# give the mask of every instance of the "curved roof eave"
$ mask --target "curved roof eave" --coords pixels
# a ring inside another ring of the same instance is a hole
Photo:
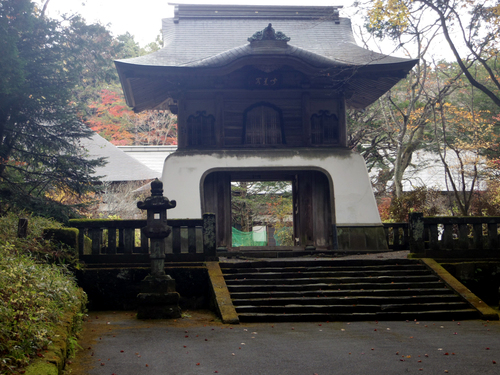
[[[261,59],[265,58],[268,64],[271,60],[273,63],[280,62],[293,67],[307,74],[324,74],[335,70],[340,76],[350,77],[345,81],[352,94],[347,100],[348,105],[357,108],[363,108],[371,104],[399,81],[406,76],[418,60],[400,59],[396,62],[381,64],[350,65],[327,58],[293,46],[289,46],[280,53],[252,53],[248,45],[184,66],[156,66],[131,64],[124,60],[115,62],[117,68],[128,105],[138,112],[143,110],[156,108],[168,99],[168,91],[175,91],[178,87],[175,81],[170,85],[166,82],[159,82],[158,77],[174,77],[178,80],[184,76],[205,76],[226,74],[248,65],[257,65]],[[148,93],[140,93],[133,89],[131,81],[150,80],[154,78],[157,80],[140,86],[148,89]]]
[[[116,60],[115,63],[126,64],[129,66],[170,67],[200,67],[208,64],[212,65],[246,55],[255,55],[286,54],[300,56],[305,59],[310,60],[316,63],[323,62],[328,64],[358,66],[396,64],[404,62],[411,61],[411,59],[390,56],[371,51],[358,46],[354,43],[348,42],[343,42],[341,46],[337,46],[343,52],[335,55],[335,57],[319,54],[302,47],[289,44],[284,47],[266,48],[252,48],[249,43],[231,48],[212,55],[201,57],[197,59],[179,62],[172,62],[167,58],[169,51],[168,46],[150,54],[133,58]]]

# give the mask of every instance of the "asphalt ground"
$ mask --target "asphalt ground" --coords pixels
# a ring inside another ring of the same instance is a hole
[[[191,374],[276,375],[379,374],[500,374],[500,323],[476,320],[470,321],[425,321],[290,323],[269,323],[230,325],[220,323],[212,313],[207,311],[184,312],[184,318],[175,320],[137,320],[135,312],[92,312],[89,316],[79,343],[81,349],[66,367],[66,374],[84,375]]]

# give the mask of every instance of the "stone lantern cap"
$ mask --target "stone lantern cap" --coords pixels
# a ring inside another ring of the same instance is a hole
[[[137,207],[142,210],[153,209],[170,209],[176,207],[176,201],[174,200],[170,201],[168,198],[163,196],[163,183],[159,179],[155,179],[151,184],[151,196],[146,198],[145,200],[137,203]]]

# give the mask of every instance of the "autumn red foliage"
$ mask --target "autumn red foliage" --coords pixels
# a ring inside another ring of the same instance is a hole
[[[116,90],[112,89],[102,89],[99,94],[98,99],[92,102],[89,107],[91,112],[86,121],[89,127],[97,133],[115,145],[133,145],[137,144],[148,145],[173,145],[177,144],[177,130],[176,117],[168,111],[146,111],[139,113],[134,113],[126,104],[120,91],[117,87]]]

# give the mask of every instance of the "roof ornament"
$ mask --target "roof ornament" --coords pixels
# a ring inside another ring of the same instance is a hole
[[[269,25],[264,29],[255,33],[250,37],[247,40],[250,42],[262,41],[267,40],[274,40],[287,42],[291,39],[288,37],[283,33],[279,31],[277,33],[273,28],[271,23],[269,23]]]

